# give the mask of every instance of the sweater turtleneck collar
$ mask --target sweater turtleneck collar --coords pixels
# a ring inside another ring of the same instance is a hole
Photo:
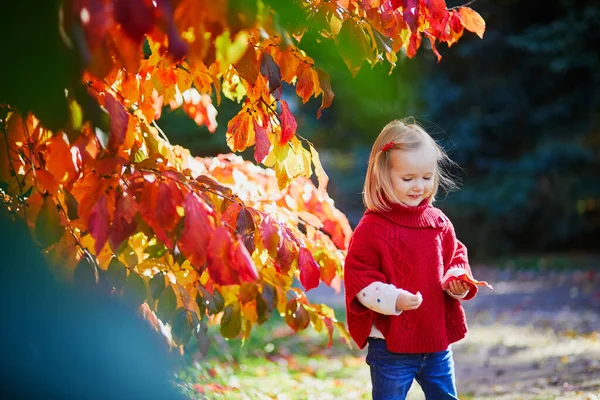
[[[433,207],[429,204],[428,199],[424,199],[418,206],[407,206],[402,204],[387,202],[389,210],[380,212],[368,210],[369,213],[377,213],[399,225],[418,228],[431,227],[438,227],[447,222],[443,215],[437,208]]]

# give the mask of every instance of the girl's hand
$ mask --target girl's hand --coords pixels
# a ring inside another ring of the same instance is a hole
[[[457,296],[462,296],[466,294],[469,290],[470,288],[468,284],[464,282],[457,280],[453,280],[449,282],[449,289],[451,293]]]
[[[422,296],[418,291],[417,294],[413,294],[405,290],[400,290],[396,302],[396,311],[404,311],[417,309],[422,303]]]

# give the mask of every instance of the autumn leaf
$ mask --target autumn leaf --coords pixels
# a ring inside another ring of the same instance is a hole
[[[50,196],[45,196],[43,202],[42,206],[36,218],[35,225],[35,234],[37,241],[41,244],[44,249],[59,241],[63,234],[65,229],[65,227],[60,224],[60,217],[56,205]]]
[[[113,222],[110,231],[109,237],[108,239],[112,249],[116,249],[128,238],[137,231],[137,223],[134,218],[137,212],[137,203],[133,197],[126,192],[123,192],[116,201],[116,205]]]
[[[122,104],[109,93],[107,93],[105,97],[105,106],[111,118],[109,137],[109,148],[115,151],[123,144],[127,130],[129,116]]]
[[[326,72],[322,70],[317,68],[316,70],[318,77],[319,83],[322,90],[322,102],[320,107],[317,112],[317,118],[321,118],[322,109],[330,107],[332,103],[335,96],[332,90],[329,76]]]
[[[302,102],[305,103],[309,100],[311,96],[315,95],[317,88],[315,81],[318,83],[318,77],[316,80],[316,73],[310,65],[306,63],[301,63],[298,69],[297,74],[296,93],[302,98]]]
[[[204,204],[200,198],[194,193],[188,193],[183,202],[184,214],[184,227],[178,242],[178,246],[183,255],[188,259],[196,269],[200,270],[206,262],[207,258],[206,250],[208,246],[212,229],[212,225]]]
[[[253,128],[254,128],[256,144],[255,145],[254,156],[256,163],[261,163],[266,157],[270,151],[271,143],[268,137],[267,131],[253,118]]]
[[[257,78],[261,68],[258,58],[259,54],[254,46],[251,45],[247,47],[245,52],[241,59],[236,63],[234,65],[240,77],[244,79],[253,86],[256,82]]]
[[[485,22],[479,13],[468,7],[460,7],[458,11],[458,15],[461,21],[464,28],[478,35],[482,40],[485,30]]]
[[[265,52],[262,56],[260,66],[260,72],[268,81],[269,87],[269,91],[272,93],[281,87],[282,83],[282,79],[280,69],[278,65],[275,62],[271,55]]]
[[[282,130],[280,140],[280,144],[283,145],[287,144],[294,136],[296,134],[297,124],[295,118],[291,112],[290,113],[289,107],[286,101],[282,99],[280,100],[281,104],[281,111],[280,116],[281,126]]]
[[[241,151],[245,150],[249,143],[249,139],[251,132],[251,123],[252,117],[249,111],[244,107],[238,114],[229,121],[227,128],[227,143],[232,151]]]
[[[297,302],[294,298],[287,303],[285,317],[286,323],[296,332],[306,329],[310,322],[310,316],[309,314],[302,304]]]
[[[306,292],[318,286],[320,279],[320,274],[319,267],[312,255],[310,251],[305,247],[301,247],[299,251],[299,256],[298,267],[300,271],[300,281],[304,287]]]
[[[264,247],[269,253],[272,258],[274,258],[277,256],[280,240],[281,233],[278,225],[271,217],[267,215],[262,221],[259,229],[261,234],[262,242]]]
[[[107,207],[107,194],[102,194],[93,207],[88,220],[88,230],[90,234],[95,240],[95,253],[99,255],[109,236],[110,216]]]

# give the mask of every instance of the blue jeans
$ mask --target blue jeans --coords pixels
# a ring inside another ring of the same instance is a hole
[[[454,363],[451,349],[433,353],[395,353],[388,350],[385,341],[381,339],[369,338],[368,352],[366,362],[370,367],[372,386],[372,394],[373,400],[404,400],[415,378],[418,382],[428,400],[458,399],[456,391],[454,368]]]

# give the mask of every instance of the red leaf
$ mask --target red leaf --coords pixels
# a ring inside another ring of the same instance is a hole
[[[102,194],[93,207],[88,220],[88,230],[90,234],[95,240],[95,250],[96,254],[100,254],[101,251],[108,238],[109,234],[110,216],[107,207],[107,194]]]
[[[280,243],[277,252],[277,256],[275,260],[275,265],[277,270],[283,273],[287,273],[293,264],[298,258],[298,249],[296,243],[287,229],[281,230]]]
[[[428,20],[430,24],[429,30],[432,36],[437,39],[444,28],[448,17],[448,12],[446,8],[445,0],[425,0],[425,3],[428,15]],[[433,39],[431,43],[434,43]]]
[[[300,281],[304,287],[306,291],[310,291],[309,290],[318,286],[320,279],[320,274],[319,267],[312,255],[310,251],[306,247],[301,247],[299,251],[299,258],[298,267],[300,271]]]
[[[145,34],[151,31],[155,23],[155,16],[153,4],[150,0],[114,0],[114,15],[116,20],[123,28],[127,35],[137,42],[140,42]]]
[[[416,32],[418,33],[412,33],[410,37],[409,44],[406,50],[406,53],[409,58],[411,58],[415,56],[419,47],[420,47],[421,41],[421,37],[420,33]]]
[[[297,124],[294,116],[290,111],[287,103],[285,100],[281,100],[281,112],[280,116],[282,131],[281,133],[280,144],[283,145],[287,144],[294,136],[297,128]]]
[[[257,163],[261,163],[265,159],[269,152],[271,144],[268,137],[267,132],[254,118],[253,121],[253,125],[255,134],[255,138],[256,142],[254,152],[254,157]]]
[[[233,253],[231,258],[232,262],[232,267],[239,275],[238,283],[245,281],[253,281],[258,278],[258,274],[255,266],[250,255],[245,246],[243,242],[239,241],[232,247]]]
[[[105,106],[111,118],[110,123],[109,146],[115,152],[123,143],[126,135],[128,124],[129,115],[121,103],[113,97],[110,93],[106,93],[105,102]]]
[[[233,244],[231,237],[227,229],[223,227],[220,227],[216,229],[211,238],[207,250],[207,258],[209,275],[216,284],[221,285],[227,285],[236,284],[237,280],[233,275],[229,264],[230,260],[229,258]]]
[[[413,34],[417,32],[418,28],[418,21],[419,17],[418,6],[418,0],[404,0],[403,11],[403,16],[404,20],[407,24]]]
[[[113,223],[111,227],[109,238],[109,242],[112,248],[115,249],[119,247],[121,243],[136,232],[137,224],[134,218],[137,211],[137,204],[133,197],[126,192],[124,192],[117,200]]]
[[[178,243],[178,247],[184,256],[189,259],[193,266],[199,269],[203,267],[207,260],[207,249],[212,231],[213,229],[206,209],[200,198],[194,193],[188,193],[185,197],[183,204],[185,214],[184,219],[184,227],[180,239]]]

